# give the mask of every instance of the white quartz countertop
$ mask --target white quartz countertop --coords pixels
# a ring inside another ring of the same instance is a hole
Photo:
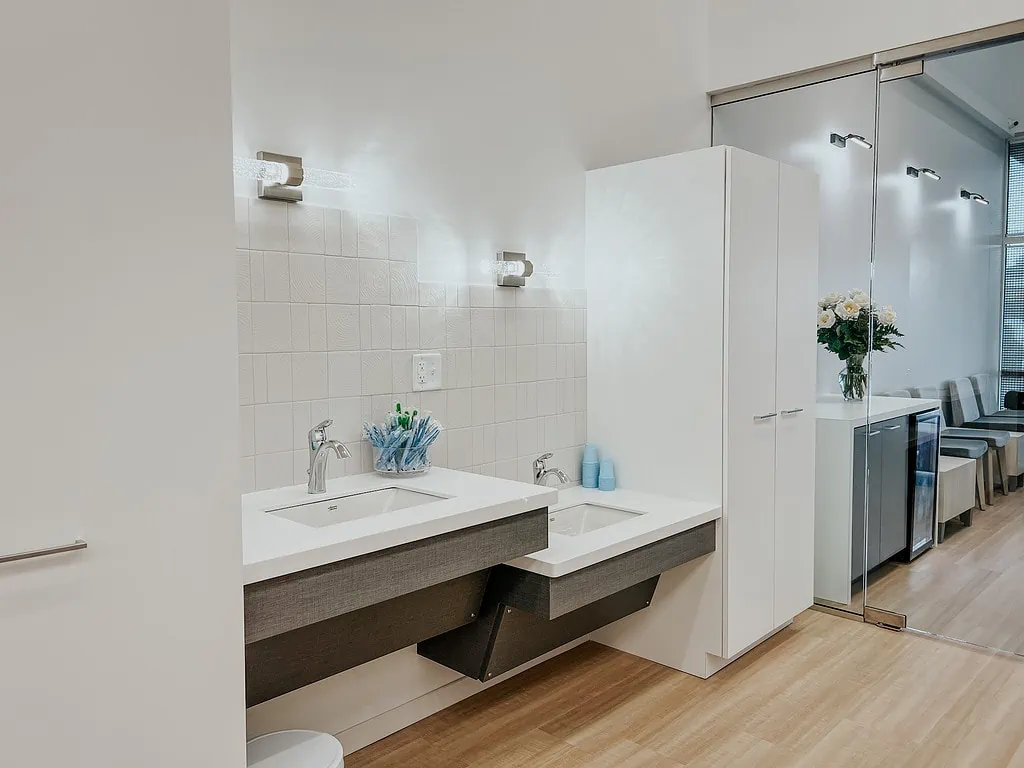
[[[859,402],[846,402],[839,395],[820,399],[816,405],[816,419],[821,420],[848,422],[852,428],[867,425],[870,410],[870,418],[873,423],[892,418],[928,411],[939,408],[941,404],[939,400],[919,398],[905,398],[874,396]]]
[[[554,505],[558,499],[558,490],[486,476],[433,467],[425,475],[399,479],[368,473],[327,481],[327,494],[309,495],[305,484],[242,495],[243,583],[249,584],[269,579]],[[324,527],[315,528],[269,513],[274,510],[387,488],[403,488],[443,497],[438,501],[356,519]]]
[[[588,503],[641,514],[634,518],[615,523],[581,535],[572,536],[550,533],[548,549],[510,561],[509,565],[546,576],[556,578],[669,537],[721,517],[721,508],[718,504],[692,501],[619,489],[608,492],[578,487],[560,490],[558,504],[550,508],[551,513],[584,503]]]

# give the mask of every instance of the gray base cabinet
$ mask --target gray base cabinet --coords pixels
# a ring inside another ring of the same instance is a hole
[[[864,518],[866,505],[868,518],[867,535],[867,567],[869,571],[904,551],[907,546],[909,471],[909,417],[899,417],[865,427],[859,427],[854,430],[854,439],[851,582],[864,576],[865,555]],[[865,493],[869,496],[865,505]],[[867,478],[864,471],[866,461]]]

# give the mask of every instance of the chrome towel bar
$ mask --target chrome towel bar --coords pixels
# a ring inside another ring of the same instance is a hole
[[[0,555],[0,564],[11,563],[71,552],[85,549],[88,546],[86,541],[81,539],[76,539],[73,543],[46,548],[27,551],[5,555]]]

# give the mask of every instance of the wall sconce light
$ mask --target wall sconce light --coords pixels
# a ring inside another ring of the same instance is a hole
[[[848,134],[843,137],[833,132],[830,137],[830,143],[837,148],[845,148],[848,141],[867,149],[872,149],[873,145],[862,136],[857,134]]]
[[[907,166],[906,171],[907,175],[913,178],[918,178],[921,174],[932,180],[937,181],[941,180],[941,176],[933,170],[928,168],[921,168],[919,169],[911,166]]]
[[[526,278],[532,276],[534,269],[533,263],[527,259],[525,253],[503,251],[497,253],[496,271],[497,275],[497,287],[525,287]]]
[[[960,197],[966,200],[970,200],[983,205],[989,205],[990,203],[985,197],[980,194],[971,192],[965,189],[961,189],[960,193]]]
[[[350,189],[356,187],[353,178],[347,174],[333,171],[303,167],[301,157],[283,155],[271,152],[259,151],[255,159],[235,156],[233,160],[233,171],[235,176],[257,181],[259,198],[289,202],[298,202],[303,199],[301,186],[329,189]]]

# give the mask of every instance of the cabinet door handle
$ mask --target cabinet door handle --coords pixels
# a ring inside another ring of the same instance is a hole
[[[877,431],[872,431],[868,433],[869,438],[870,437],[877,436],[881,434],[881,430],[875,430]]]
[[[762,421],[774,418],[779,414],[775,412],[753,417],[755,421]]]
[[[85,549],[88,544],[83,540],[77,539],[72,543],[40,549],[8,554],[0,555],[0,564],[11,563],[45,557]]]
[[[899,430],[901,429],[901,425],[896,425],[894,426],[887,426],[882,428],[887,431],[892,431]]]
[[[793,409],[789,409],[780,411],[782,415],[791,415],[803,412],[805,410],[802,408],[797,408]]]

